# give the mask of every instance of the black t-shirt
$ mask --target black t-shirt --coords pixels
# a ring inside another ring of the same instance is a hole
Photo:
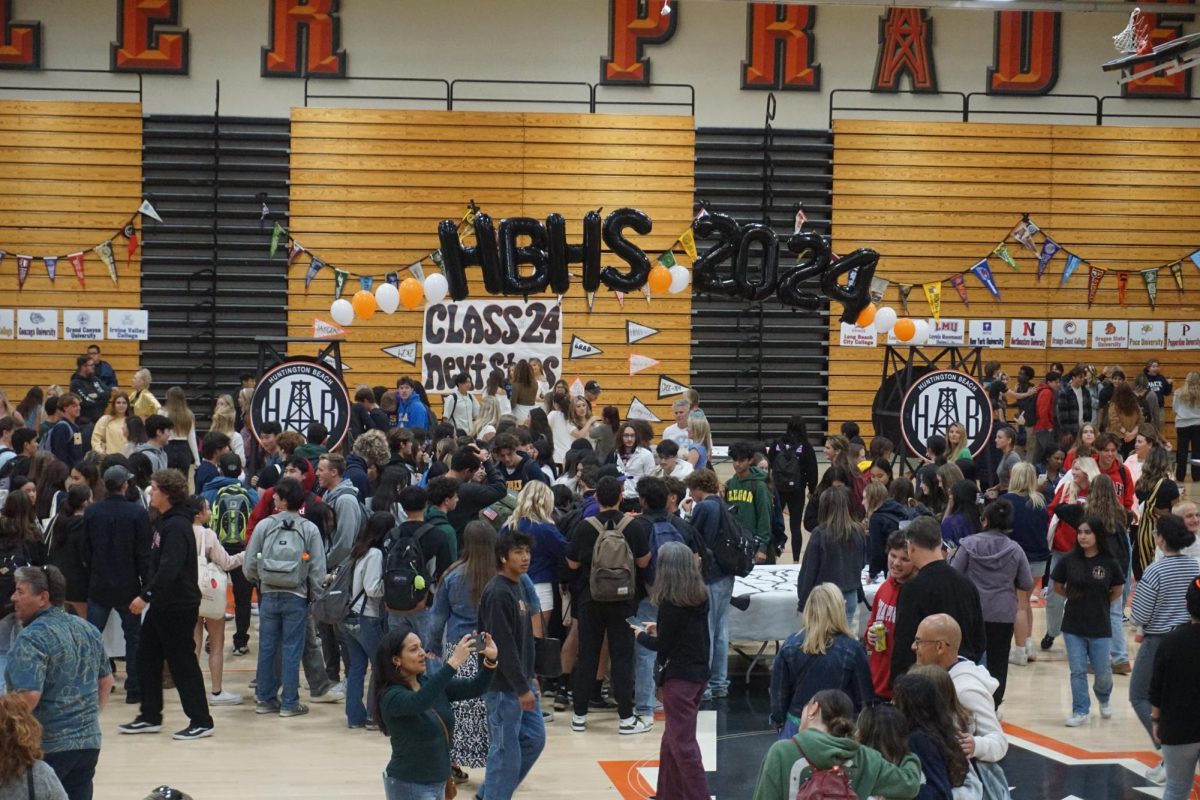
[[[578,603],[590,602],[590,570],[594,548],[598,537],[598,529],[588,520],[581,520],[573,529],[565,558],[581,565],[579,569],[581,579],[576,585],[579,592]],[[639,519],[633,519],[625,528],[623,534],[631,549],[635,562],[649,554],[649,526]],[[614,527],[619,524],[624,514],[618,510],[600,511],[595,518],[606,527]],[[637,580],[639,598],[644,595],[644,584],[639,568]]]
[[[1181,745],[1200,741],[1200,714],[1195,713],[1200,704],[1200,681],[1196,680],[1195,666],[1200,660],[1200,625],[1193,623],[1179,626],[1162,640],[1156,653],[1149,691],[1150,702],[1161,710],[1159,734],[1164,745]]]
[[[1124,576],[1116,560],[1103,552],[1091,557],[1085,557],[1076,550],[1068,554],[1056,566],[1051,575],[1053,581],[1065,584],[1067,598],[1061,631],[1083,637],[1096,638],[1110,638],[1112,634],[1109,597],[1111,588],[1125,584]]]
[[[1181,495],[1178,485],[1168,478],[1163,480],[1155,497],[1153,508],[1169,511]],[[1153,491],[1153,486],[1148,490],[1136,490],[1136,496],[1139,502],[1145,503]]]

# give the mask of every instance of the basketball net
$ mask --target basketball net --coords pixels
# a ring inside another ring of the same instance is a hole
[[[1151,21],[1149,17],[1141,12],[1139,8],[1134,8],[1130,15],[1127,25],[1120,33],[1113,37],[1114,45],[1117,50],[1123,53],[1145,55],[1153,51],[1151,39]]]

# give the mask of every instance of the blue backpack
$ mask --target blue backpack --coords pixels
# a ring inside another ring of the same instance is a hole
[[[644,573],[646,583],[653,584],[655,577],[658,551],[665,544],[671,542],[677,542],[686,546],[686,542],[683,536],[670,520],[657,520],[652,525],[649,544],[651,556],[651,560]]]

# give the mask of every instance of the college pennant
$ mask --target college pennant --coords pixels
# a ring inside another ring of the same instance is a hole
[[[994,280],[989,264],[986,258],[981,260],[969,269],[983,284],[993,296],[995,300],[1000,301],[1001,297],[998,287]]]
[[[345,284],[349,276],[349,273],[343,270],[335,269],[335,292],[334,294],[335,300],[341,298]]]
[[[903,313],[907,315],[909,314],[908,299],[915,285],[897,284],[899,296]]]
[[[1169,267],[1172,277],[1174,280],[1180,293],[1182,294],[1184,289],[1183,282],[1182,262],[1173,262]]]
[[[1033,223],[1026,219],[1019,223],[1010,231],[1010,235],[1014,238],[1029,250],[1036,253],[1038,249],[1033,241],[1033,236],[1041,230]]]
[[[1142,270],[1141,273],[1152,308],[1156,308],[1157,290],[1157,285],[1159,268],[1153,268]]]
[[[618,291],[613,291],[620,308],[623,310],[624,305],[625,293]]]
[[[803,211],[802,207],[798,207],[794,219],[794,233],[799,233],[808,220],[807,216]]]
[[[307,291],[311,282],[325,265],[325,262],[315,255],[311,257],[309,266],[306,273],[305,282],[305,288]]]
[[[697,251],[694,234],[691,228],[687,228],[680,236],[678,240],[683,247],[689,258],[694,261],[697,257]]]
[[[1120,304],[1124,305],[1126,298],[1126,294],[1129,277],[1129,271],[1119,271],[1117,275],[1118,299]]]
[[[870,292],[871,301],[877,304],[881,304],[888,288],[890,285],[890,281],[884,278],[878,277],[873,277],[870,284]]]
[[[301,245],[296,240],[292,239],[289,246],[288,265],[290,268],[301,254],[305,252],[305,248]]]
[[[132,257],[138,246],[138,237],[136,229],[132,221],[125,225],[122,231],[122,235],[127,239],[127,268],[131,266]]]
[[[1091,266],[1089,272],[1088,305],[1090,308],[1093,304],[1101,283],[1107,271],[1102,268]]]
[[[1020,268],[1008,249],[1007,244],[1002,242],[993,250],[993,254],[1001,259],[1013,269],[1019,271]]]
[[[84,252],[78,252],[73,254],[68,255],[68,259],[71,263],[76,277],[82,287],[86,288],[84,264]]]
[[[930,282],[932,283],[923,284],[922,287],[934,319],[940,321],[941,299],[941,282]]]
[[[370,292],[372,289],[374,278],[370,276],[360,276],[360,289],[366,291]]]
[[[28,276],[32,260],[32,257],[27,255],[16,255],[17,263],[18,287],[21,289]]]
[[[1061,248],[1054,240],[1047,236],[1044,240],[1038,262],[1037,275],[1038,279],[1040,280],[1049,263]]]
[[[112,247],[111,241],[106,241],[92,249],[94,250],[105,264],[108,269],[109,274],[114,284],[118,284],[117,267]]]
[[[959,274],[951,277],[950,282],[957,292],[960,298],[964,304],[969,306],[969,301],[963,275]]]
[[[389,284],[397,288],[398,288],[400,282],[398,272],[393,271],[389,272],[385,275],[385,281]]]
[[[54,256],[47,256],[43,258],[49,279],[53,283],[56,278],[57,265],[58,257]]]
[[[1188,257],[1197,268],[1200,269],[1200,248],[1191,253]]]
[[[280,241],[286,234],[286,229],[277,221],[274,225],[271,238],[269,257],[273,258],[278,248]]]
[[[138,209],[138,213],[149,217],[161,223],[164,222],[148,199],[142,202]]]
[[[1072,253],[1068,253],[1066,264],[1064,268],[1060,282],[1060,287],[1064,285],[1082,262],[1079,257]]]
[[[669,269],[677,265],[677,263],[673,253],[670,249],[660,254],[656,261],[656,263]]]

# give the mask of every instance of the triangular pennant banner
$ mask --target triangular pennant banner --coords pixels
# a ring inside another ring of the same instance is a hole
[[[964,304],[969,306],[969,301],[964,279],[962,275],[957,275],[951,276],[950,281],[951,284],[955,289],[961,300]]]
[[[142,202],[138,210],[138,213],[150,217],[159,222],[163,221],[149,200],[147,199]]]
[[[969,269],[984,285],[997,301],[1001,300],[1000,292],[992,274],[987,259],[983,259]]]
[[[114,284],[118,284],[117,267],[112,248],[111,241],[107,241],[93,248],[93,249],[105,264],[109,272],[111,278]]]
[[[28,255],[16,255],[17,263],[18,287],[23,289],[23,285],[27,278],[29,273],[32,261],[32,257]]]
[[[1173,262],[1169,267],[1172,277],[1174,280],[1180,293],[1184,291],[1182,264],[1181,262]]]
[[[626,420],[642,420],[654,423],[663,421],[653,413],[640,399],[635,396],[632,400],[626,415]]]
[[[1089,271],[1088,306],[1092,306],[1106,272],[1103,268],[1092,266]]]
[[[385,281],[389,284],[393,286],[398,288],[399,284],[399,279],[398,272],[393,271],[389,272],[385,275]]]
[[[340,372],[346,372],[351,371],[351,368],[344,362],[339,361],[332,353],[325,355],[322,360],[332,368]]]
[[[424,282],[425,276],[423,268],[423,262],[419,260],[408,267],[412,277],[421,282]],[[434,259],[436,265],[443,268],[443,265],[439,262],[440,256],[440,251],[435,251],[439,258]]]
[[[625,293],[620,291],[613,291],[620,308],[623,310],[624,305]]]
[[[626,324],[627,344],[632,344],[661,332],[657,329],[628,319]]]
[[[54,256],[47,256],[43,258],[49,279],[53,283],[56,278],[56,274],[58,257]]]
[[[76,277],[82,287],[86,288],[84,261],[84,252],[77,252],[79,253],[70,254],[68,258],[72,265]],[[0,260],[2,260],[2,254],[0,254]]]
[[[1072,253],[1068,253],[1067,259],[1060,282],[1060,286],[1063,286],[1082,262],[1079,257]]]
[[[601,354],[602,350],[589,343],[577,336],[573,336],[570,344],[569,359],[581,359]]]
[[[1037,275],[1040,280],[1050,261],[1061,248],[1056,242],[1047,236],[1044,240],[1038,262]]]
[[[639,354],[631,352],[629,356],[629,375],[631,376],[650,368],[659,365],[661,362],[653,358]]]
[[[334,294],[335,300],[341,298],[345,284],[349,276],[349,273],[343,270],[335,269],[335,292]]]
[[[320,318],[314,318],[313,323],[313,338],[331,338],[340,336],[344,336],[346,332],[345,328],[334,323]]]
[[[595,301],[596,293],[594,292],[585,292],[588,307],[588,311],[590,314],[593,310]]]
[[[292,240],[289,247],[288,266],[292,266],[301,253],[305,252],[305,248],[294,240]]]
[[[669,250],[662,253],[657,259],[657,263],[667,268],[676,266],[677,262],[672,251]]]
[[[882,304],[885,295],[887,290],[890,285],[890,281],[884,278],[877,277],[873,277],[870,284],[870,292],[871,301],[877,304]]]
[[[1199,249],[1189,254],[1189,258],[1196,267],[1200,269],[1200,249]]]
[[[935,320],[940,320],[941,302],[941,292],[942,284],[939,282],[930,282],[932,283],[923,284],[922,288],[924,292],[932,314]]]
[[[670,397],[681,395],[687,392],[690,387],[666,375],[660,375],[658,386],[658,399],[664,399]]]
[[[361,290],[370,292],[372,289],[374,278],[370,276],[360,276],[360,286]]]
[[[395,358],[411,365],[415,365],[417,358],[417,343],[414,341],[381,348],[383,352]]]
[[[1129,271],[1121,271],[1117,273],[1118,289],[1118,300],[1121,305],[1125,304],[1129,275]]]
[[[1008,249],[1007,244],[1002,242],[993,251],[994,254],[1006,263],[1013,269],[1019,271],[1019,266]]]
[[[311,256],[310,264],[306,272],[305,283],[305,289],[308,289],[312,281],[325,265],[321,259],[315,256]]]
[[[679,242],[682,246],[690,259],[694,261],[698,256],[694,235],[692,230],[689,228],[679,236]]]
[[[1037,248],[1033,240],[1033,236],[1041,230],[1033,223],[1026,219],[1016,225],[1009,234],[1032,252],[1037,252]]]
[[[585,386],[583,382],[580,378],[576,378],[569,387],[569,395],[573,397],[576,396],[584,396],[585,392]]]
[[[275,222],[271,238],[269,257],[273,258],[278,248],[281,238],[286,234],[286,230],[279,222]]]
[[[914,287],[914,285],[898,284],[898,289],[900,302],[901,302],[902,311],[906,316],[910,313],[908,305],[908,301],[910,294]]]
[[[1141,273],[1152,308],[1156,308],[1158,271],[1159,273],[1159,268],[1153,268],[1140,271]]]
[[[798,207],[794,218],[794,233],[799,233],[808,220],[807,216],[801,207]]]
[[[122,234],[127,240],[127,269],[131,264],[132,257],[138,246],[138,237],[136,229],[133,223],[129,222],[123,227]]]

